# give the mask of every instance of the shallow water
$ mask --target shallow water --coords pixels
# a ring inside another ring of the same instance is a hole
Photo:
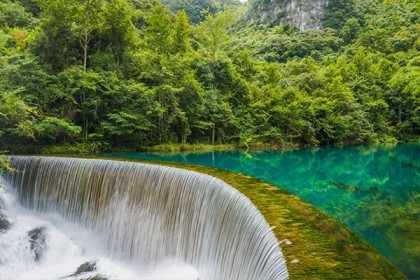
[[[332,147],[278,151],[224,151],[169,154],[160,153],[122,154],[108,154],[107,157],[157,160],[179,162],[202,165],[240,172],[270,182],[295,194],[327,212],[359,234],[385,256],[394,263],[411,279],[420,279],[420,219],[420,143],[410,143],[406,144],[396,144]]]

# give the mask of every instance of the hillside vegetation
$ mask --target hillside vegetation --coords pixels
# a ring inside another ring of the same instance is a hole
[[[256,1],[230,9],[224,4],[236,2],[216,2],[218,9],[205,11],[190,21],[185,11],[172,12],[157,2],[137,0],[33,0],[8,1],[0,0],[0,150],[19,152],[43,152],[54,151],[95,152],[122,148],[139,149],[156,144],[181,143],[235,144],[241,146],[266,145],[330,145],[352,143],[403,141],[417,139],[420,132],[420,3],[415,0],[378,1],[374,0],[331,0],[323,16],[322,29],[301,31],[292,24],[279,24],[275,21],[250,20],[250,12]],[[181,1],[167,1],[175,5]]]

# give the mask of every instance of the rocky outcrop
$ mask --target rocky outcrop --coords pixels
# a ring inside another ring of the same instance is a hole
[[[28,232],[29,239],[30,243],[30,247],[31,251],[33,251],[35,255],[35,261],[39,261],[42,256],[42,255],[46,248],[46,232],[45,227],[40,227],[32,230]]]
[[[88,272],[92,272],[96,270],[96,262],[85,262],[78,267],[76,271],[72,276],[77,276],[84,273]]]
[[[0,197],[0,233],[7,230],[10,226],[10,222],[6,214],[3,210],[4,206],[3,207],[4,203]],[[0,186],[1,188],[1,184]]]
[[[10,224],[9,220],[8,220],[6,215],[1,209],[0,207],[0,232],[7,230],[10,226]]]
[[[96,270],[96,262],[94,261],[89,261],[91,262],[86,262],[80,265],[76,270],[76,272],[68,276],[66,276],[60,279],[70,279],[68,278],[74,279],[74,277],[77,277],[77,279],[84,280],[105,280],[109,279],[106,276],[99,274],[85,278],[84,274],[97,271]]]
[[[274,22],[277,24],[292,24],[301,30],[318,29],[322,29],[322,21],[325,9],[328,4],[328,0],[255,0],[250,2],[250,6],[248,16],[251,21],[255,21],[259,20],[264,23]]]

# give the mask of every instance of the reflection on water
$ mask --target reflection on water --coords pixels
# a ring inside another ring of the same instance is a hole
[[[275,184],[301,197],[320,208],[326,211],[357,232],[393,262],[412,279],[420,279],[420,234],[419,210],[420,206],[420,143],[411,143],[407,144],[392,144],[319,148],[278,151],[228,151],[175,154],[150,153],[136,154],[111,154],[107,156],[180,162],[208,166],[230,170],[253,176]]]

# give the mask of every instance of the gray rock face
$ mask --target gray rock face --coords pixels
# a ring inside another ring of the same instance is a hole
[[[2,231],[6,231],[10,226],[10,222],[7,217],[6,213],[2,210],[4,203],[0,197],[0,234]]]
[[[251,21],[259,19],[263,22],[270,22],[274,21],[278,24],[293,24],[301,30],[318,29],[322,29],[322,19],[324,15],[324,11],[328,4],[328,0],[256,0],[251,3],[249,14]]]
[[[327,0],[316,0],[308,1],[290,0],[286,5],[286,10],[287,16],[283,19],[283,23],[291,22],[297,26],[300,30],[317,29],[322,29],[322,20],[324,9],[327,4]]]
[[[92,272],[96,270],[96,262],[85,262],[78,267],[76,271],[72,276],[76,276],[87,272]]]
[[[6,214],[1,210],[1,207],[0,210],[0,232],[5,231],[10,227],[10,223],[7,218]]]
[[[42,256],[42,255],[46,248],[46,238],[45,227],[40,227],[32,230],[28,232],[29,239],[30,243],[30,248],[35,254],[35,261],[39,261]]]
[[[94,261],[90,261],[92,262],[86,262],[80,265],[76,270],[76,272],[71,275],[64,277],[61,279],[65,279],[68,277],[76,277],[81,280],[108,280],[108,278],[107,277],[100,274],[97,274],[93,276],[86,278],[83,277],[83,274],[96,271],[96,262]]]

